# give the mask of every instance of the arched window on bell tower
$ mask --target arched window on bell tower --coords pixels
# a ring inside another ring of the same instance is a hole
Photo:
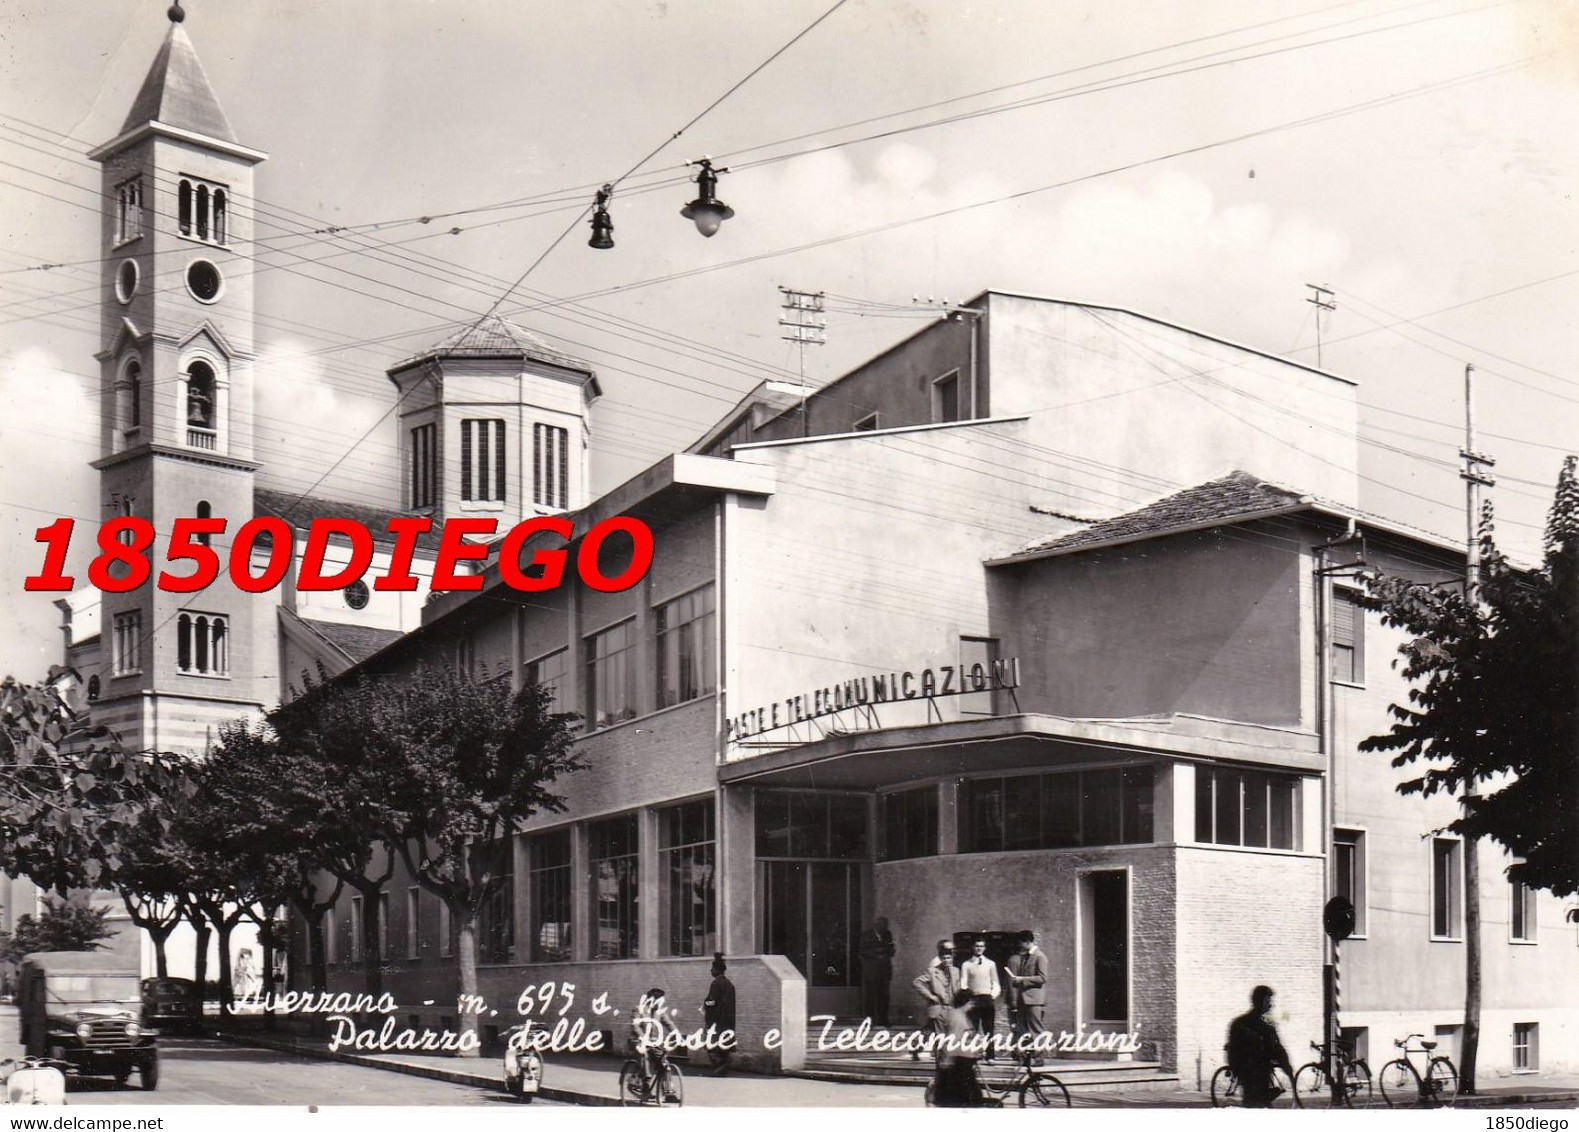
[[[192,218],[193,190],[190,182],[184,179],[179,182],[178,195],[178,225],[181,235],[190,235],[192,228]]]
[[[201,500],[195,505],[196,517],[200,519],[208,519],[212,517],[212,504],[206,500]],[[211,535],[207,533],[200,533],[195,536],[197,543],[206,546],[211,545]]]
[[[218,447],[219,421],[217,405],[218,385],[214,368],[207,361],[195,360],[190,363],[187,370],[185,409],[186,440],[189,447],[214,450]]]

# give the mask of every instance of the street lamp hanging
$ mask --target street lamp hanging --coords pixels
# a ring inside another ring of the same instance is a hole
[[[698,197],[681,209],[681,216],[692,220],[700,234],[709,239],[716,234],[722,222],[734,216],[734,210],[715,197],[718,174],[728,172],[727,168],[714,170],[708,157],[691,163],[700,167],[696,180],[698,187]]]
[[[606,250],[614,247],[612,236],[614,226],[607,210],[607,205],[613,191],[613,184],[605,184],[596,194],[591,222],[592,234],[587,246],[601,250]]]

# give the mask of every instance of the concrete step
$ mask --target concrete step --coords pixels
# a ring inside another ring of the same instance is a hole
[[[933,1076],[933,1060],[925,1055],[919,1060],[913,1060],[907,1055],[860,1053],[822,1053],[808,1060],[804,1068],[785,1074],[808,1079],[873,1084],[904,1084],[925,1085]],[[1177,1075],[1164,1071],[1158,1062],[1102,1062],[1061,1060],[1048,1063],[1043,1069],[1054,1074],[1072,1092],[1083,1090],[1110,1092],[1149,1090],[1178,1090],[1181,1086]],[[1017,1068],[1001,1065],[983,1067],[984,1076],[1000,1086],[1019,1077]]]

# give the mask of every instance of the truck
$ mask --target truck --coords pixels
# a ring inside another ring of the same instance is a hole
[[[20,1040],[27,1055],[67,1064],[76,1076],[111,1077],[124,1086],[135,1071],[142,1089],[154,1090],[158,1083],[157,1032],[144,1026],[140,1020],[141,998],[138,971],[117,958],[85,951],[35,952],[24,957],[19,972],[17,1003],[21,1026]]]

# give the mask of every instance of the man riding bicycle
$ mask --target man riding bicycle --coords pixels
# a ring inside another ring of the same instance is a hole
[[[665,991],[661,988],[652,988],[642,998],[631,1020],[630,1044],[640,1067],[644,1088],[650,1092],[658,1073],[661,1060],[671,1037],[679,1038],[680,1032],[665,1001]]]

